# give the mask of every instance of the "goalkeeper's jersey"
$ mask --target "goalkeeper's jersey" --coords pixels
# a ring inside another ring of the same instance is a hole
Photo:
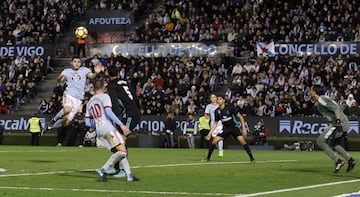
[[[329,124],[334,124],[336,121],[336,116],[340,117],[340,119],[342,123],[343,129],[344,131],[348,131],[349,129],[348,123],[349,121],[347,117],[344,113],[342,109],[339,104],[329,97],[324,95],[320,95],[318,99],[318,109],[321,114],[331,123]]]

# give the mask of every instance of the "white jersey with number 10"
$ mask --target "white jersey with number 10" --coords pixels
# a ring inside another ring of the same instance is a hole
[[[109,95],[103,93],[101,94],[97,94],[92,97],[87,104],[86,117],[91,117],[94,119],[96,127],[96,131],[97,135],[101,137],[102,136],[106,133],[110,131],[116,130],[112,123],[112,122],[107,116],[105,112],[105,108],[110,108],[112,107],[111,100],[109,96]]]

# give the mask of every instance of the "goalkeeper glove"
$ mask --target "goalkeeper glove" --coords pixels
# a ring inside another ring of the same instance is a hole
[[[340,119],[336,119],[336,125],[341,125],[341,120]]]

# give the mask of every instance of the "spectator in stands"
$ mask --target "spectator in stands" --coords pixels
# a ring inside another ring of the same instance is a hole
[[[51,55],[49,55],[45,58],[47,59],[44,61],[44,71],[46,68],[46,73],[51,73],[55,71],[54,67],[55,65],[54,66],[54,61]]]
[[[157,73],[159,74],[156,74],[156,77],[153,81],[153,82],[155,86],[155,87],[159,87],[159,86],[163,88],[165,85],[165,81],[161,75],[162,74]]]
[[[8,114],[9,112],[8,106],[6,104],[4,100],[1,100],[0,105],[0,113],[3,114]]]
[[[50,101],[54,103],[54,106],[56,110],[54,111],[58,111],[62,106],[61,105],[62,96],[55,95],[57,94],[54,92],[52,92],[52,95],[51,95],[49,103],[50,103]]]
[[[61,85],[62,84],[58,82],[54,88],[53,89],[53,94],[54,92],[56,96],[62,96],[64,91],[64,87],[65,86]]]
[[[242,115],[245,116],[252,116],[254,114],[253,109],[250,105],[248,101],[245,101],[243,107],[241,109]]]
[[[14,97],[14,92],[15,91],[11,90],[12,89],[8,87],[9,89],[9,90],[5,98],[5,103],[11,111],[12,110],[16,110],[18,109],[18,105],[16,99],[15,95]]]
[[[0,78],[0,93],[4,93],[6,89],[6,86],[3,80],[3,79]],[[6,70],[6,67],[2,67],[5,68]]]
[[[38,114],[47,114],[49,107],[47,102],[46,99],[42,99],[40,102],[39,106],[38,107]]]
[[[264,115],[264,111],[266,107],[260,99],[255,107],[255,115],[261,117],[265,116]]]
[[[241,64],[239,63],[235,64],[235,65],[232,70],[232,78],[236,77],[237,76],[242,74],[243,70],[243,68]]]
[[[346,101],[346,104],[349,108],[353,106],[354,102],[356,106],[357,104],[357,102],[354,98],[353,94],[349,94]]]
[[[37,92],[35,85],[36,84],[32,81],[28,81],[30,82],[27,82],[26,87],[26,98],[28,98],[28,100],[33,99]]]
[[[7,21],[12,21],[12,23],[5,23],[3,28],[4,30],[4,40],[6,40],[8,44],[40,44],[44,42],[55,41],[55,38],[59,36],[61,32],[69,28],[70,21],[74,19],[73,15],[77,15],[79,13],[76,10],[83,10],[81,2],[76,3],[72,3],[67,0],[64,2],[56,2],[53,4],[47,4],[43,2],[36,3],[36,7],[43,9],[23,9],[23,6],[16,6],[16,1],[11,3],[5,2],[1,5],[1,9],[6,13],[4,19]],[[10,13],[21,13],[14,19]],[[25,3],[24,6],[29,7],[33,7],[32,3]],[[23,21],[29,21],[29,24],[24,24]],[[74,10],[73,12],[68,12],[69,8]],[[59,9],[53,9],[52,6],[53,6]],[[19,24],[17,25],[11,25],[13,24]],[[57,20],[60,18],[62,20]]]
[[[197,105],[196,105],[194,100],[193,97],[189,97],[186,105],[187,109],[187,113],[192,113],[190,114],[196,115],[198,111],[198,109]]]
[[[53,102],[55,101],[49,100],[48,105],[48,109],[46,113],[49,114],[53,114],[57,112],[58,110],[58,109],[55,103]]]
[[[270,99],[264,110],[264,115],[267,116],[271,117],[275,117],[276,112],[275,107],[273,104],[273,101],[271,100]]]
[[[165,122],[165,128],[166,144],[168,148],[173,148],[175,147],[175,143],[174,138],[176,126],[176,122],[174,118],[174,114],[172,113],[168,113],[167,116],[167,120]]]

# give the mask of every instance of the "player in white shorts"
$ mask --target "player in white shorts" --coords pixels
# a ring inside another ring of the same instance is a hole
[[[212,136],[213,137],[217,136],[217,135],[222,133],[223,131],[223,127],[221,121],[219,121],[215,130],[213,131]]]
[[[58,77],[58,81],[62,82],[66,82],[66,89],[65,89],[62,101],[63,107],[42,130],[41,135],[45,132],[50,129],[57,128],[64,126],[69,126],[75,115],[79,110],[81,108],[85,93],[85,86],[87,78],[95,78],[97,74],[103,70],[102,65],[98,64],[94,67],[95,73],[94,73],[88,68],[80,66],[82,65],[80,57],[74,57],[72,59],[71,63],[72,67],[70,68],[64,69]]]
[[[127,159],[127,152],[125,144],[125,141],[119,131],[114,127],[113,123],[119,125],[125,135],[130,133],[129,128],[121,122],[113,112],[111,100],[109,95],[105,93],[106,89],[104,80],[97,80],[94,84],[94,88],[95,94],[89,101],[86,107],[85,122],[87,127],[96,128],[96,133],[99,138],[104,146],[113,153],[107,161],[101,168],[96,170],[96,171],[102,182],[106,182],[107,180],[106,175],[107,177],[106,171],[113,167],[115,163],[120,161],[127,176],[127,181],[140,181],[131,173],[130,166]]]
[[[209,117],[210,119],[210,128],[211,128],[215,121],[215,114],[214,114],[216,109],[217,109],[219,105],[217,103],[217,97],[215,93],[211,93],[210,96],[210,103],[206,106],[205,111],[205,115]],[[223,140],[220,140],[217,144],[218,151],[219,151],[218,155],[219,157],[223,157]],[[219,128],[221,132],[222,128],[222,127],[221,121],[218,123],[220,127]],[[217,136],[215,135],[211,136],[213,137]]]

